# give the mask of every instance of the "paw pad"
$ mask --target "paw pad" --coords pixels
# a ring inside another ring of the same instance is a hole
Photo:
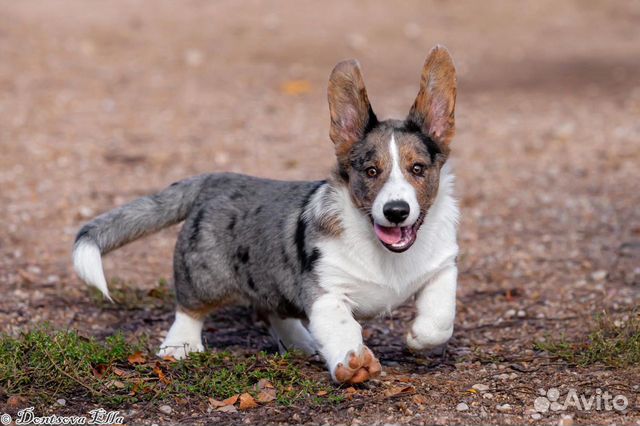
[[[381,364],[375,357],[369,348],[364,347],[359,355],[354,352],[348,353],[344,362],[338,363],[335,370],[335,377],[338,382],[354,384],[360,383],[376,377],[381,373]]]

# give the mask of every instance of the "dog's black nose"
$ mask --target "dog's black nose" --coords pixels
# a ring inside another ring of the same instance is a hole
[[[409,215],[410,211],[410,207],[408,203],[400,200],[387,202],[383,207],[383,214],[391,223],[398,224],[405,220]]]

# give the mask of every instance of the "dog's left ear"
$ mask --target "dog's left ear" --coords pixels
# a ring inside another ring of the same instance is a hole
[[[330,75],[328,90],[328,98],[331,118],[330,137],[335,145],[336,154],[341,165],[345,166],[352,146],[363,139],[366,132],[377,120],[369,102],[363,78],[358,62],[354,60],[346,60],[337,64]]]
[[[453,60],[446,48],[442,46],[436,46],[431,51],[425,62],[422,72],[419,92],[408,116],[407,120],[417,125],[421,131],[436,143],[444,152],[448,152],[448,146],[455,133],[456,74]]]

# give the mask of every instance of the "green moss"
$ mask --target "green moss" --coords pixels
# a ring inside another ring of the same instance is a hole
[[[236,355],[226,352],[209,352],[194,354],[185,360],[173,362],[156,359],[143,342],[129,343],[121,333],[110,337],[103,342],[81,336],[75,331],[55,331],[45,327],[13,337],[5,335],[0,336],[0,385],[9,395],[21,395],[37,405],[49,404],[57,398],[88,400],[111,407],[144,401],[184,398],[206,401],[208,397],[219,399],[246,392],[256,395],[255,385],[261,379],[268,379],[276,389],[276,404],[288,405],[303,401],[312,404],[333,403],[342,399],[328,382],[321,383],[307,378],[302,369],[303,361],[295,356],[284,356],[261,353],[254,355]],[[128,360],[128,356],[140,351],[145,362],[133,366]],[[327,391],[327,395],[322,398],[315,397],[319,391]]]
[[[536,343],[535,348],[553,355],[575,365],[586,366],[596,363],[600,363],[613,368],[618,368],[640,364],[640,320],[637,315],[633,315],[625,321],[620,320],[616,321],[605,314],[596,317],[596,325],[588,335],[581,339],[570,340],[565,337]]]

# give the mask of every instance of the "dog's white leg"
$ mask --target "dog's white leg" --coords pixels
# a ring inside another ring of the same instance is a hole
[[[204,347],[202,343],[201,336],[204,320],[204,318],[196,318],[178,310],[175,315],[175,319],[157,354],[159,357],[171,356],[177,359],[182,359],[192,352],[204,352]]]
[[[417,350],[432,349],[444,344],[449,340],[453,332],[456,304],[457,266],[450,266],[443,270],[431,280],[427,284],[419,293],[416,304],[417,310],[417,316],[406,336],[407,345],[412,349]]]
[[[336,382],[345,382],[358,383],[380,374],[380,364],[363,342],[360,324],[355,320],[349,307],[339,296],[326,294],[321,296],[312,304],[309,317],[309,328],[319,348],[320,353],[326,361],[332,377]]]
[[[307,355],[313,355],[317,352],[315,342],[309,332],[299,319],[289,318],[282,318],[274,314],[269,315],[270,331],[272,336],[278,344],[279,349],[282,354],[290,350],[297,349],[302,351]]]

